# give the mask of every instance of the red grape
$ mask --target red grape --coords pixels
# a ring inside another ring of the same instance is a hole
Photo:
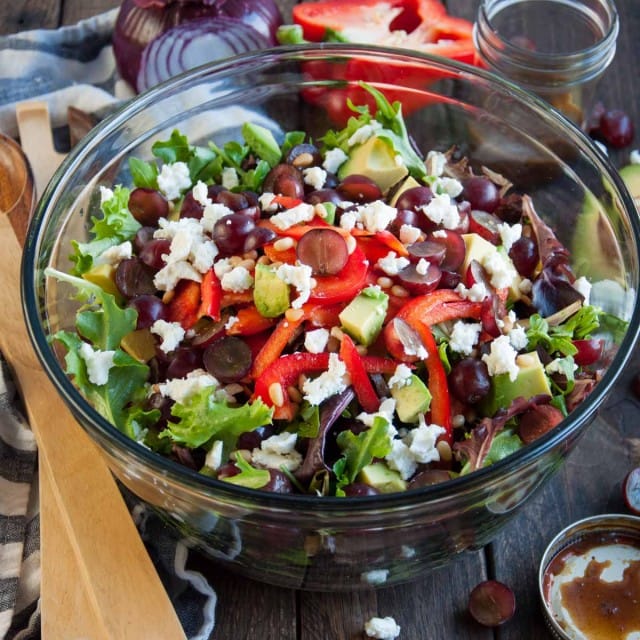
[[[491,383],[487,366],[484,361],[469,357],[461,360],[453,365],[449,374],[448,379],[450,390],[458,399],[467,404],[474,404],[480,401],[490,391]]]
[[[252,365],[252,356],[250,348],[242,338],[231,336],[225,336],[214,342],[206,348],[203,354],[203,362],[206,370],[223,383],[237,382],[247,375]]]
[[[415,295],[422,295],[430,292],[437,288],[441,278],[441,271],[438,265],[428,262],[423,274],[419,266],[413,263],[410,264],[399,272],[397,278],[400,284],[410,292]]]
[[[528,278],[532,276],[539,262],[539,253],[537,244],[531,237],[523,236],[514,242],[509,251],[509,255],[516,269],[521,276]]]
[[[462,264],[466,255],[466,246],[463,238],[461,234],[452,230],[440,230],[436,233],[430,235],[428,239],[445,247],[445,255],[440,265],[443,270],[452,271],[457,271]]]
[[[485,626],[490,627],[499,626],[511,618],[515,612],[515,596],[512,590],[504,584],[495,580],[487,580],[477,585],[471,592],[468,605],[470,614],[476,621]]]
[[[213,240],[222,253],[228,255],[232,255],[236,253],[241,253],[244,249],[245,242],[248,235],[255,227],[254,221],[249,217],[239,213],[234,213],[223,216],[215,223],[213,231]]]
[[[153,189],[139,187],[130,192],[128,207],[133,217],[139,222],[144,225],[156,225],[159,219],[168,215],[169,209],[168,201],[161,193]]]
[[[600,118],[599,127],[597,132],[608,145],[617,148],[621,148],[630,144],[634,137],[634,129],[633,124],[629,116],[624,111],[617,109],[605,111]]]
[[[477,234],[493,244],[497,245],[500,239],[500,235],[498,226],[501,220],[494,215],[483,210],[473,209],[470,214],[469,219],[469,231]]]
[[[372,202],[382,198],[382,192],[376,183],[368,177],[362,175],[354,174],[344,178],[337,188],[338,193],[346,200],[361,203]]]
[[[334,275],[340,272],[347,263],[349,256],[348,248],[346,242],[340,233],[330,228],[317,228],[306,232],[300,239],[296,247],[296,254],[299,261],[303,264],[310,266],[314,275]]]
[[[480,176],[475,176],[464,180],[462,194],[463,198],[469,201],[472,209],[480,210],[491,213],[495,210],[500,201],[498,188],[492,181],[487,178]]]
[[[301,171],[292,165],[282,163],[275,166],[268,173],[263,182],[263,192],[269,192],[302,200],[305,194],[303,177]]]

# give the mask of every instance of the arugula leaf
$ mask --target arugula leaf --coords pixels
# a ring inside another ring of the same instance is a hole
[[[523,447],[523,442],[517,433],[515,433],[510,429],[505,429],[497,434],[493,439],[491,446],[484,462],[484,467],[499,461]]]
[[[76,275],[81,275],[92,268],[95,259],[110,247],[132,239],[141,226],[129,211],[128,204],[130,193],[128,188],[118,185],[113,192],[113,196],[101,204],[102,218],[92,217],[93,226],[89,229],[94,239],[86,243],[80,243],[76,241],[71,241],[75,252],[69,257],[74,264],[72,272]]]
[[[265,469],[258,469],[249,464],[242,455],[237,455],[235,461],[235,465],[240,468],[240,473],[235,475],[222,478],[223,481],[240,486],[255,489],[260,489],[269,483],[271,476],[269,470]]]
[[[356,435],[351,430],[345,430],[338,435],[337,442],[342,451],[342,456],[334,465],[333,470],[337,478],[337,486],[336,495],[345,495],[341,488],[354,482],[359,472],[375,458],[384,458],[391,450],[391,437],[388,432],[388,421],[381,416],[376,416],[370,428]]]
[[[159,159],[165,164],[172,164],[176,162],[183,162],[188,164],[191,158],[192,152],[192,148],[186,136],[182,134],[179,130],[174,129],[171,134],[169,139],[161,141],[159,140],[153,143],[152,148],[153,155]]]
[[[183,404],[177,402],[172,408],[172,416],[179,418],[179,422],[169,422],[160,437],[170,438],[174,442],[193,448],[200,447],[213,438],[222,440],[226,451],[232,449],[237,439],[241,434],[271,422],[273,410],[259,399],[236,407],[229,406],[223,401],[217,400],[211,389],[202,389],[186,400]]]
[[[291,423],[287,430],[294,432],[301,438],[313,438],[317,437],[320,431],[320,409],[319,405],[312,405],[306,401],[303,401],[295,421]]]
[[[137,313],[133,308],[121,308],[117,303],[115,297],[97,285],[86,280],[52,268],[48,268],[44,271],[46,276],[54,277],[60,281],[69,283],[78,289],[81,299],[87,300],[86,308],[80,310],[76,316],[76,327],[80,335],[90,341],[97,348],[101,350],[110,350],[118,348],[123,337],[136,329]]]
[[[573,389],[575,385],[575,374],[576,366],[572,356],[568,356],[561,358],[557,358],[545,368],[553,388],[563,395],[568,395]],[[566,385],[564,388],[557,384],[551,375],[553,372],[557,372],[563,375],[566,380]]]
[[[99,386],[94,384],[89,380],[85,360],[80,356],[79,351],[82,341],[78,334],[64,331],[60,331],[52,336],[52,340],[59,341],[68,349],[65,357],[66,373],[73,377],[75,383],[81,392],[100,414],[126,434],[130,436],[135,435],[130,422],[127,408],[133,398],[138,397],[139,392],[148,379],[149,369],[147,365],[139,362],[119,348],[115,350],[113,365],[109,371],[108,382]]]

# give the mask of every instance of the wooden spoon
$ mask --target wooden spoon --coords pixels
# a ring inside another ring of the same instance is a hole
[[[27,417],[38,441],[41,488],[42,632],[44,638],[81,637],[114,640],[137,640],[149,638],[184,639],[185,635],[172,605],[141,540],[115,481],[97,447],[75,420],[45,374],[31,346],[22,314],[20,291],[21,246],[14,233],[12,224],[18,217],[30,215],[30,209],[22,206],[19,215],[5,207],[0,215],[0,271],[4,280],[0,292],[0,347],[12,368],[26,408]],[[18,107],[18,123],[28,158],[49,158],[48,164],[37,160],[33,165],[37,184],[44,184],[61,158],[51,146],[51,133],[46,103]],[[21,113],[29,116],[22,121]]]

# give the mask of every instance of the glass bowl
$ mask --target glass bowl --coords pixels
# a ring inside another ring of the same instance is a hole
[[[139,96],[96,127],[67,157],[44,192],[29,230],[22,269],[23,304],[30,335],[43,366],[71,411],[104,453],[115,476],[138,497],[153,507],[203,552],[250,578],[286,587],[314,590],[345,590],[406,582],[451,561],[457,554],[485,546],[563,462],[597,412],[629,357],[638,335],[639,222],[629,195],[609,162],[575,126],[541,100],[481,70],[425,55],[404,55],[392,50],[336,45],[304,46],[265,50],[196,69]],[[407,126],[420,149],[445,151],[455,144],[476,168],[483,164],[503,174],[518,190],[530,194],[539,213],[572,253],[574,271],[592,281],[592,302],[626,321],[616,340],[608,340],[600,363],[605,373],[585,401],[553,430],[498,463],[447,482],[409,491],[370,497],[345,498],[274,494],[230,485],[190,470],[134,442],[101,417],[73,386],[48,338],[59,329],[72,327],[76,308],[67,288],[44,276],[46,266],[69,269],[70,240],[86,240],[90,216],[99,201],[99,187],[127,181],[127,157],[149,158],[152,141],[167,138],[177,127],[195,143],[212,139],[219,144],[238,137],[240,124],[249,119],[282,131],[304,129],[315,135],[344,119],[344,98],[360,98],[358,80],[364,80],[403,103]]]

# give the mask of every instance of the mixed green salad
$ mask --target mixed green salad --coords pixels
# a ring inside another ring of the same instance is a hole
[[[91,220],[89,241],[73,243],[69,273],[49,268],[46,274],[72,286],[79,304],[74,331],[59,331],[51,339],[64,347],[66,372],[95,409],[131,439],[200,473],[252,489],[320,495],[355,496],[402,491],[467,474],[506,457],[553,428],[589,394],[598,378],[604,341],[597,336],[604,313],[589,304],[590,283],[572,272],[569,252],[537,214],[531,199],[486,167],[474,167],[454,149],[418,152],[406,129],[400,103],[390,104],[378,90],[363,84],[375,101],[375,108],[350,104],[353,115],[342,130],[330,130],[314,141],[302,130],[277,137],[265,127],[247,122],[238,141],[196,147],[178,131],[152,145],[153,160],[130,159],[131,186],[101,187],[99,211]]]

